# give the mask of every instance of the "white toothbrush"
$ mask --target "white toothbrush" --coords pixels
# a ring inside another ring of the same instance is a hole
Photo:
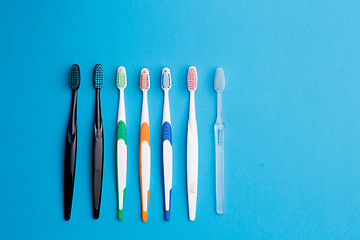
[[[165,220],[169,222],[170,216],[170,206],[171,200],[172,180],[173,161],[172,140],[171,121],[170,116],[169,95],[169,91],[171,87],[171,74],[169,68],[163,68],[161,76],[161,86],[164,91],[164,104],[163,108],[162,131],[162,140],[163,142],[162,147],[163,155],[162,153],[163,159],[163,178],[164,196]]]
[[[218,214],[223,214],[225,210],[224,177],[224,134],[225,126],[222,117],[222,92],[225,87],[225,80],[224,73],[222,68],[217,68],[215,75],[214,82],[214,88],[217,93],[217,115],[216,122],[214,126],[215,137],[216,163],[216,210]]]
[[[192,222],[195,220],[196,210],[197,195],[198,173],[198,138],[196,117],[195,108],[195,91],[197,87],[197,73],[195,67],[191,66],[188,70],[187,81],[188,89],[190,92],[189,117],[188,121],[187,142],[187,185],[188,203],[189,218]]]
[[[126,88],[127,84],[126,69],[122,66],[118,68],[117,75],[117,86],[119,89],[120,94],[119,99],[118,115],[117,124],[117,146],[116,151],[117,155],[117,179],[118,201],[118,219],[121,220],[123,219],[124,204],[126,184],[127,166],[127,149],[126,126],[125,104],[124,99],[124,89]]]
[[[140,167],[140,180],[142,212],[142,220],[146,223],[148,216],[148,203],[149,199],[150,177],[151,156],[150,141],[149,114],[148,109],[147,92],[150,87],[150,78],[148,69],[145,68],[141,70],[140,83],[140,88],[143,93],[142,111],[141,118],[140,141],[139,161]]]

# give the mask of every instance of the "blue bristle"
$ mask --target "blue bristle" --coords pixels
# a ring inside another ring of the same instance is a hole
[[[73,90],[77,90],[79,88],[80,80],[80,70],[78,65],[77,64],[73,64],[72,67],[70,75],[70,86]]]
[[[170,70],[169,68],[165,68],[162,70],[161,79],[161,85],[162,89],[170,89],[171,87],[171,77]]]
[[[103,68],[101,64],[96,64],[95,66],[93,78],[94,82],[94,87],[98,89],[102,88],[103,86],[103,82],[104,78],[103,73]]]

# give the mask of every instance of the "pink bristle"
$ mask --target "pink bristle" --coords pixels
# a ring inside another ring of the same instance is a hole
[[[145,90],[145,89],[149,89],[150,88],[150,84],[149,73],[147,69],[145,67],[143,70],[142,68],[140,79],[140,89]]]
[[[196,68],[192,66],[188,69],[187,82],[189,91],[194,90],[196,90],[197,86],[197,75]]]

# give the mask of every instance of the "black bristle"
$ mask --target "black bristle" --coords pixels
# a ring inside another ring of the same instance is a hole
[[[78,65],[77,64],[73,64],[72,67],[70,75],[70,86],[73,90],[77,90],[79,88],[80,82],[80,70]]]
[[[104,77],[103,74],[103,68],[101,64],[96,64],[94,69],[93,80],[94,83],[94,87],[98,89],[102,88],[103,84]]]

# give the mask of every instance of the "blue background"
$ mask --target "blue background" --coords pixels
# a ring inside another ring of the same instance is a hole
[[[0,27],[1,102],[2,107],[0,151],[1,161],[0,188],[0,239],[231,239],[360,239],[360,209],[360,138],[360,28],[360,1],[234,1],[69,1],[3,1],[1,2]],[[200,149],[199,155],[199,188],[196,222],[189,222],[187,214],[186,179],[186,135],[188,111],[187,69],[191,64],[197,67],[199,80],[196,101]],[[72,214],[69,223],[63,220],[63,177],[64,145],[72,92],[67,84],[72,63],[80,64],[81,82],[78,99],[78,153]],[[101,99],[105,139],[105,156],[102,206],[99,220],[92,219],[91,178],[91,155],[95,92],[92,85],[92,74],[95,63],[103,63],[105,78]],[[151,86],[149,93],[152,160],[149,218],[147,224],[141,221],[138,161],[139,128],[142,95],[139,89],[139,72],[144,67],[150,68]],[[166,66],[172,70],[173,82],[170,97],[173,132],[174,161],[173,196],[170,222],[164,222],[161,171],[161,123],[163,98],[160,82],[161,69]],[[128,137],[128,178],[124,220],[117,221],[115,149],[118,91],[115,84],[116,70],[119,65],[125,66],[128,74],[128,86],[125,93]],[[213,77],[217,66],[223,66],[226,77],[226,88],[224,95],[226,178],[226,213],[218,216],[215,211],[215,171],[213,126],[216,116],[216,95],[213,89]]]

